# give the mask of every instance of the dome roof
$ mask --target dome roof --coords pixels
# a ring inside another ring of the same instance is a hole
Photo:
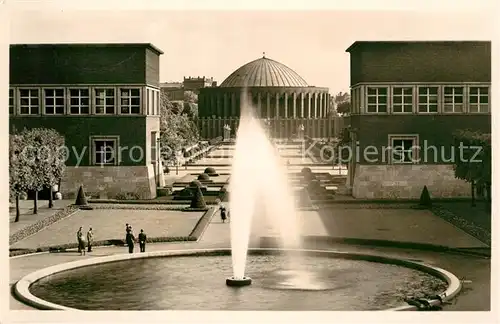
[[[264,57],[250,62],[240,67],[225,79],[220,85],[220,87],[301,87],[308,87],[308,85],[304,79],[294,71],[285,65],[271,59]]]

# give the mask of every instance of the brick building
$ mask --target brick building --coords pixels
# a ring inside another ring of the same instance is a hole
[[[20,44],[10,46],[10,82],[9,97],[10,131],[38,127],[54,129],[63,135],[70,154],[66,164],[67,168],[60,189],[64,196],[75,194],[80,184],[84,185],[88,192],[112,197],[119,193],[135,193],[144,198],[156,197],[156,186],[162,181],[158,142],[160,126],[159,119],[159,57],[163,52],[150,44]]]
[[[355,198],[418,198],[425,184],[433,197],[470,196],[470,185],[455,178],[452,166],[453,132],[460,129],[470,129],[487,133],[491,132],[491,43],[484,41],[373,41],[366,42],[360,41],[351,45],[346,51],[350,53],[350,62],[352,110],[350,116],[352,149],[361,152],[349,166],[349,184]],[[383,151],[384,147],[402,149]],[[362,154],[377,149],[378,153]]]

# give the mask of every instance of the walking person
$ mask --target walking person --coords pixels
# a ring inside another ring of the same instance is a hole
[[[82,228],[81,226],[77,232],[78,250],[78,251],[80,254],[81,255],[85,255],[85,240],[83,234]]]
[[[127,222],[126,224],[126,233],[129,233],[131,231],[131,227]]]
[[[225,224],[226,216],[226,209],[223,204],[222,206],[221,204],[220,211],[220,216],[223,224],[224,222]]]
[[[129,253],[133,253],[134,251],[134,246],[135,238],[132,232],[131,227],[130,230],[126,235],[126,242],[128,246]]]
[[[142,228],[139,233],[138,238],[140,246],[140,252],[145,252],[145,249],[147,237],[143,230]]]
[[[92,252],[93,238],[93,232],[92,227],[89,227],[89,229],[87,233],[87,252]]]

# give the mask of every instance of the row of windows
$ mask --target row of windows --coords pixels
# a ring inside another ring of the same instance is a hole
[[[470,86],[467,93],[465,86],[444,86],[441,91],[439,86],[418,86],[415,92],[413,87],[409,86],[406,87],[392,87],[392,93],[389,94],[389,87],[367,87],[366,92],[366,107],[365,112],[370,113],[388,113],[390,108],[389,99],[392,99],[392,113],[414,113],[414,97],[416,100],[416,113],[437,113],[440,105],[440,96],[442,96],[442,113],[461,113],[465,112],[476,113],[489,113],[489,86]],[[359,112],[359,107],[362,106],[361,88],[352,89],[353,113]]]
[[[30,115],[62,115],[66,114],[75,115],[86,115],[91,114],[102,115],[123,114],[127,115],[142,114],[142,96],[140,88],[47,88],[21,88],[15,89],[11,88],[9,91],[9,114]],[[147,99],[146,114],[151,115],[155,115],[159,114],[159,91],[150,89],[146,89]]]

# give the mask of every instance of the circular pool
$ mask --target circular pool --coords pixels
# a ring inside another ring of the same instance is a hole
[[[202,251],[183,256],[181,251],[154,252],[141,254],[113,256],[83,260],[46,269],[20,281],[15,291],[26,299],[38,300],[39,307],[46,301],[53,306],[41,308],[70,308],[84,310],[284,310],[339,311],[382,310],[405,305],[404,298],[411,296],[435,295],[446,290],[449,283],[428,273],[426,266],[417,263],[386,258],[329,251],[306,251],[300,258],[300,263],[290,263],[290,257],[279,250],[265,249],[251,250],[247,260],[246,275],[252,278],[252,284],[244,287],[229,287],[224,282],[232,273],[231,257],[228,250],[216,250]]]

